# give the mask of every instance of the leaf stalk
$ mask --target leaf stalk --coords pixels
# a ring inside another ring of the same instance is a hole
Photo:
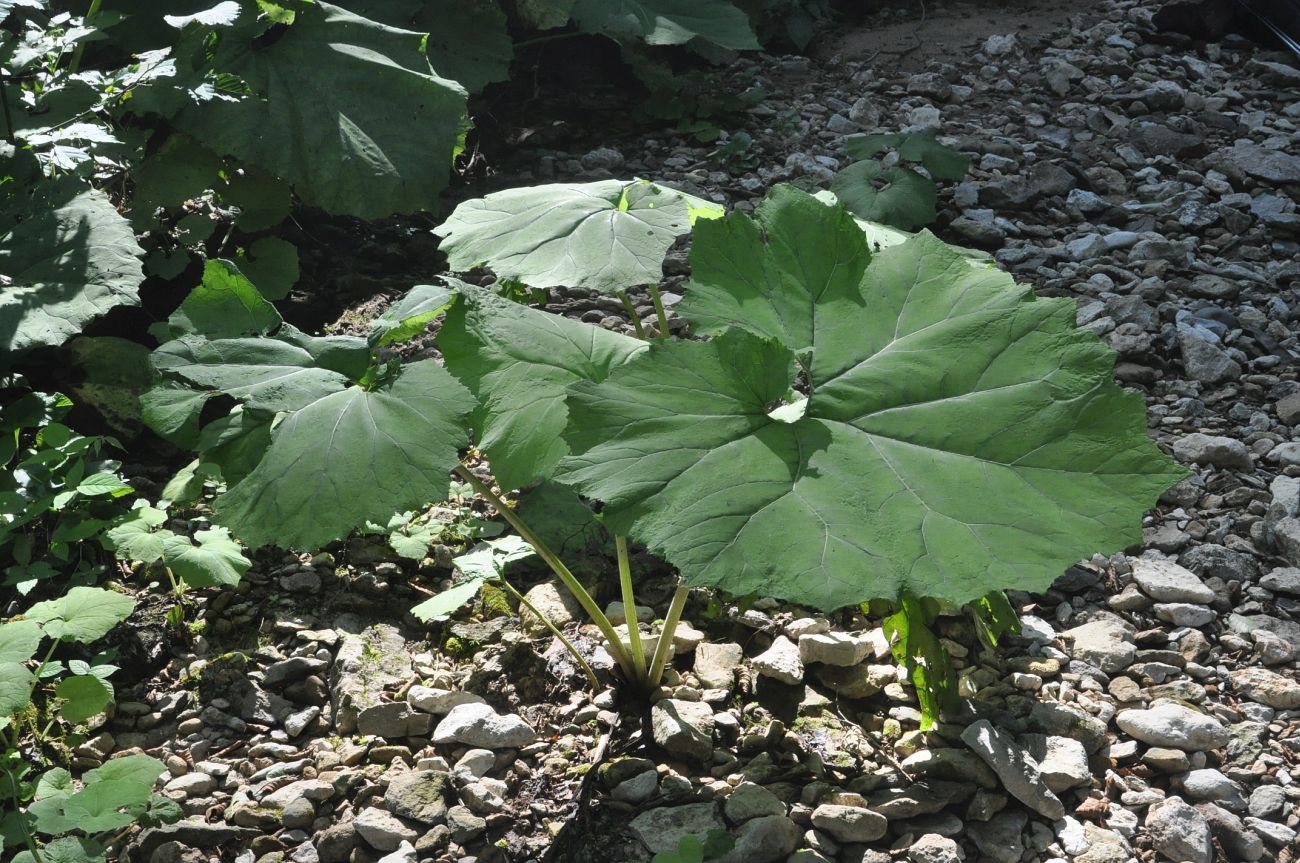
[[[657,284],[650,284],[649,287],[656,312],[660,338],[669,338],[670,334],[666,311],[659,289]]]
[[[628,644],[636,680],[647,680],[647,667],[640,634],[634,595],[626,537],[622,535],[616,535],[615,540],[621,589],[624,608],[625,623],[628,628]]]
[[[510,583],[503,577],[499,577],[499,582],[519,603],[537,617],[571,654],[586,676],[592,688],[598,690],[600,684],[595,672],[573,643],[562,632],[547,615],[540,610]]]
[[[611,655],[629,677],[633,670],[630,659],[613,625],[588,592],[566,566],[518,516],[509,505],[486,484],[463,465],[457,465],[456,471],[475,491],[491,503],[548,565],[564,585],[570,591],[600,630],[608,642]]]
[[[621,290],[617,292],[617,296],[621,299],[634,327],[637,337],[642,340],[646,339],[644,328],[638,315],[635,307],[630,298],[625,290]]]
[[[676,629],[684,609],[685,603],[690,591],[687,587],[679,586],[672,599],[662,628],[658,640],[653,658],[649,669],[647,681],[651,691],[659,685],[671,650]]]

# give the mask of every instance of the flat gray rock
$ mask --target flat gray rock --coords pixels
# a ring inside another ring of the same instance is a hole
[[[997,729],[987,720],[979,720],[966,728],[960,738],[993,769],[1008,792],[1027,806],[1045,817],[1054,820],[1062,818],[1065,811],[1061,801],[1042,779],[1039,765],[1029,753],[1017,743],[1011,735]]]

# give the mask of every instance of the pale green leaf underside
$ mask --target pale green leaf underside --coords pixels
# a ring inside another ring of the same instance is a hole
[[[0,177],[11,175],[11,181],[0,187],[0,323],[0,351],[16,351],[37,346],[58,346],[79,333],[85,325],[116,307],[139,305],[137,290],[144,278],[140,259],[143,255],[128,221],[120,216],[104,193],[90,189],[74,177],[42,178],[33,158],[0,144]]]
[[[610,180],[584,184],[553,184],[505,190],[462,203],[436,231],[453,270],[464,271],[486,264],[501,278],[517,280],[536,288],[567,286],[612,292],[661,281],[663,258],[677,237],[690,230],[692,203],[676,191],[644,181]]]
[[[464,283],[454,278],[440,278],[441,285],[416,285],[392,306],[373,321],[367,339],[372,348],[382,347],[410,339],[425,331],[428,324],[449,307],[458,291],[466,287]]]
[[[600,381],[614,368],[645,348],[644,342],[603,329],[513,303],[487,290],[466,286],[439,333],[439,345],[449,370],[477,397],[479,406],[472,417],[478,447],[488,454],[496,480],[505,488],[518,488],[549,475],[568,450],[561,436],[569,420],[565,399],[568,385],[579,380]]]
[[[418,604],[411,609],[411,614],[419,620],[425,622],[446,618],[477,596],[484,582],[483,578],[473,578],[455,585]]]
[[[324,2],[298,6],[295,21],[279,39],[268,45],[258,45],[235,29],[218,45],[216,61],[221,70],[241,77],[254,93],[236,102],[214,100],[185,110],[177,119],[179,125],[210,148],[285,178],[306,203],[333,213],[373,218],[433,208],[449,176],[447,159],[457,141],[465,108],[465,91],[458,83],[435,75],[421,49],[422,34],[381,25]]]
[[[445,493],[448,472],[458,463],[458,449],[465,444],[462,420],[472,407],[470,395],[432,359],[406,365],[397,380],[381,390],[369,391],[357,386],[328,395],[288,415],[273,432],[271,445],[254,471],[216,500],[218,519],[250,547],[273,544],[283,547],[313,548],[339,538],[368,521],[384,522],[392,513],[424,504]]]
[[[561,478],[604,503],[607,526],[641,540],[680,568],[685,583],[780,597],[826,609],[909,593],[965,602],[1006,586],[1043,589],[1079,558],[1140,542],[1140,515],[1184,473],[1147,438],[1142,398],[1117,388],[1111,377],[1113,353],[1093,335],[1075,328],[1072,301],[1034,298],[999,271],[974,269],[928,234],[879,253],[865,271],[853,263],[865,257],[865,239],[845,212],[788,190],[760,210],[769,245],[751,245],[743,228],[697,233],[694,257],[697,301],[714,328],[734,318],[758,336],[733,330],[707,343],[659,343],[613,372],[605,383],[573,385],[567,439],[574,453],[561,464]],[[802,356],[813,390],[803,417],[789,424],[767,416],[795,381],[793,356],[783,342]],[[806,235],[811,248],[782,246]],[[742,272],[735,260],[758,260]]]

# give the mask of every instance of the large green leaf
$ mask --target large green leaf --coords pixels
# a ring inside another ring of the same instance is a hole
[[[645,181],[608,180],[584,184],[553,184],[504,190],[462,203],[435,232],[444,239],[441,245],[453,270],[465,271],[486,264],[501,278],[517,280],[536,288],[567,286],[612,292],[661,281],[663,257],[679,235],[687,232],[696,217],[691,211],[705,202]]]
[[[60,714],[69,722],[76,724],[84,721],[102,712],[112,700],[112,692],[103,680],[90,674],[68,676],[59,682],[54,695],[64,701],[60,708]]]
[[[87,772],[82,778],[84,788],[73,793],[70,787],[65,787],[32,803],[28,811],[35,819],[36,829],[43,834],[56,835],[76,830],[90,834],[121,828],[131,823],[146,808],[153,785],[164,769],[162,762],[145,755],[131,755],[110,760],[101,767]]]
[[[761,47],[745,13],[726,0],[602,0],[577,0],[573,8],[573,17],[582,29],[617,37],[638,37],[653,45],[679,45],[696,39],[724,48],[739,50],[757,50]]]
[[[40,848],[41,863],[104,863],[106,857],[103,848],[95,841],[87,838],[70,836],[61,836]],[[23,849],[14,857],[12,863],[38,863],[29,850]]]
[[[243,554],[239,544],[230,539],[228,531],[222,528],[196,531],[193,542],[189,537],[173,535],[163,537],[163,558],[167,566],[171,568],[175,575],[193,587],[204,587],[218,585],[234,587],[252,564]]]
[[[0,351],[15,351],[42,345],[60,345],[80,332],[84,326],[115,307],[139,305],[137,290],[144,278],[140,249],[128,221],[120,216],[106,195],[69,176],[43,178],[33,157],[0,143]]]
[[[560,478],[605,503],[604,518],[612,531],[636,537],[679,567],[685,583],[780,597],[826,609],[907,593],[965,603],[998,588],[1043,589],[1079,558],[1139,542],[1141,516],[1162,491],[1186,475],[1147,438],[1143,399],[1114,385],[1112,350],[1075,324],[1074,303],[1063,299],[1038,299],[998,270],[976,270],[927,233],[881,252],[851,280],[844,270],[867,258],[866,240],[845,211],[784,188],[759,211],[759,225],[700,230],[694,245],[695,286],[714,328],[730,317],[754,333],[732,330],[709,342],[655,343],[598,383],[573,384],[567,439],[573,452],[560,466]],[[812,391],[800,409],[785,405],[795,385]],[[812,244],[795,254],[784,246],[801,235]],[[801,305],[806,311],[787,321],[778,313]],[[817,268],[792,270],[802,261],[819,261]]]
[[[12,661],[0,661],[0,729],[7,724],[3,721],[30,703],[31,691],[35,678],[31,671],[22,662]]]
[[[902,160],[921,163],[933,179],[961,180],[969,169],[969,159],[951,148],[937,142],[933,132],[856,135],[845,139],[847,153],[855,159],[871,159],[886,149],[895,149]]]
[[[298,5],[294,21],[283,32],[263,33],[267,26],[253,26],[261,4],[246,0],[240,25],[221,34],[214,61],[217,71],[240,77],[252,92],[235,101],[218,99],[191,105],[177,116],[178,125],[210,148],[287,179],[304,202],[332,213],[372,218],[433,208],[448,180],[451,155],[460,134],[467,93],[459,84],[435,74],[421,49],[423,34],[385,26],[324,2]]]
[[[43,636],[43,631],[35,621],[27,620],[18,620],[0,623],[0,662],[25,662],[33,656]]]
[[[439,343],[448,368],[479,400],[472,420],[478,447],[488,454],[496,480],[505,488],[518,488],[549,475],[568,450],[561,436],[569,418],[564,397],[568,385],[579,380],[603,381],[612,368],[623,363],[646,347],[644,342],[586,324],[510,302],[485,289],[465,287],[440,330]]]
[[[351,376],[340,369],[356,372],[365,370],[350,368],[353,358],[368,358],[368,348],[363,340],[348,337],[296,338],[290,342],[283,331],[278,338],[255,337],[209,340],[200,336],[184,336],[157,348],[152,357],[153,366],[164,378],[183,383],[189,390],[203,392],[208,396],[226,395],[261,410],[276,411],[295,410],[348,386]],[[150,399],[145,399],[146,420],[151,422]],[[201,401],[197,407],[191,402],[183,408],[193,411],[201,407]],[[165,385],[161,388],[167,393],[171,389]]]
[[[470,395],[434,360],[425,360],[405,366],[395,381],[373,392],[357,385],[324,397],[292,413],[274,429],[271,446],[257,468],[215,502],[219,520],[251,547],[274,543],[284,547],[316,547],[343,536],[368,521],[384,522],[392,513],[427,503],[445,493],[448,472],[458,464],[458,449],[465,444],[464,418],[474,406]]]
[[[513,44],[507,31],[507,20],[498,0],[345,0],[340,4],[358,14],[390,26],[428,34],[426,50],[431,64],[438,75],[459,82],[469,93],[478,93],[489,83],[507,80],[513,53]]]
[[[47,635],[53,638],[71,640],[81,643],[90,643],[102,637],[130,616],[135,606],[133,598],[104,589],[82,586],[72,587],[62,598],[36,603],[25,614],[26,618],[41,623]]]
[[[277,328],[282,322],[280,315],[248,278],[231,261],[212,259],[205,262],[202,281],[190,293],[168,320],[171,337],[198,335],[211,339],[223,339],[265,334]]]
[[[937,195],[934,183],[911,169],[900,167],[884,169],[875,161],[861,161],[853,164],[838,172],[832,180],[831,191],[854,215],[869,221],[880,222],[905,230],[913,230],[932,223],[937,219],[936,205]],[[884,180],[883,185],[877,189],[876,180]]]

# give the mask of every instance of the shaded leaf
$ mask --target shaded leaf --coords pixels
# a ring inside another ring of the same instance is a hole
[[[934,222],[937,218],[936,206],[937,194],[932,181],[907,168],[882,169],[876,161],[864,161],[852,164],[837,173],[831,183],[831,191],[853,214],[865,220],[880,222],[905,230],[912,230]],[[878,189],[872,181],[884,179],[884,186]]]
[[[0,184],[0,272],[6,277],[0,296],[0,351],[16,351],[43,345],[56,346],[79,334],[86,325],[115,307],[139,305],[137,290],[144,278],[140,259],[143,255],[129,223],[117,211],[104,193],[89,188],[72,176],[44,178],[34,160],[28,153],[16,153],[11,146],[0,143],[0,180],[10,179]]]
[[[274,543],[284,547],[313,548],[343,536],[368,521],[385,521],[391,513],[423,504],[445,492],[448,473],[458,464],[458,450],[464,443],[463,418],[473,406],[470,396],[436,361],[426,360],[405,366],[396,380],[379,390],[369,391],[356,386],[326,396],[289,415],[273,432],[271,446],[255,470],[215,501],[219,520],[251,547]]]
[[[476,396],[479,405],[472,417],[478,447],[489,455],[495,477],[504,488],[517,488],[549,475],[568,449],[561,436],[569,418],[565,400],[567,386],[579,380],[600,381],[615,367],[646,348],[644,342],[603,329],[513,303],[483,289],[465,286],[440,331],[438,342],[448,369]]]
[[[739,50],[757,50],[761,47],[744,12],[727,2],[700,2],[696,0],[577,0],[571,14],[583,30],[618,37],[638,37],[653,45],[680,45],[695,39],[724,48]]]
[[[175,118],[179,126],[213,149],[286,179],[306,204],[334,213],[374,218],[434,208],[449,176],[447,157],[456,144],[465,110],[465,91],[458,83],[435,75],[421,49],[423,35],[382,25],[322,1],[297,7],[293,23],[270,44],[261,44],[262,26],[253,26],[258,4],[244,2],[247,24],[223,34],[213,60],[218,71],[237,75],[253,92],[237,101],[217,100],[189,105]]]
[[[266,299],[277,300],[287,297],[300,277],[298,249],[291,243],[278,237],[264,237],[255,241],[245,250],[241,250],[236,256],[236,262],[240,270]]]
[[[65,700],[59,709],[61,717],[73,724],[82,722],[102,712],[112,702],[112,692],[102,680],[92,675],[74,675],[63,679],[55,689],[55,697]]]

